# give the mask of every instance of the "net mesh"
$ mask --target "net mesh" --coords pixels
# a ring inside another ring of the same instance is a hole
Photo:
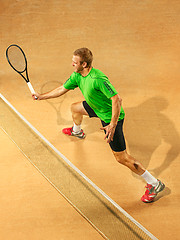
[[[145,240],[152,239],[146,233],[127,217],[119,210],[98,191],[71,167],[48,145],[12,110],[0,97],[1,116],[0,121],[2,127],[18,146],[28,158],[43,174],[59,191],[75,208],[79,212],[106,238],[114,240],[119,239],[134,239],[132,240],[141,239]]]
[[[7,51],[7,56],[10,63],[16,71],[20,72],[21,73],[25,71],[26,67],[26,61],[24,56],[22,52],[19,47],[13,45],[9,47]]]

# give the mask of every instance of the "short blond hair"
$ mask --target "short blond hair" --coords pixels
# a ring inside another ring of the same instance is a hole
[[[87,64],[86,68],[87,66],[88,68],[91,67],[93,59],[93,55],[91,51],[87,48],[80,48],[76,50],[75,50],[73,54],[75,56],[79,56],[81,59],[81,64],[84,62],[88,63]]]

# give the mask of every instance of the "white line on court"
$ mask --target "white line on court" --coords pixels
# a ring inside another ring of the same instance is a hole
[[[145,228],[131,216],[115,202],[106,194],[97,186],[86,176],[76,167],[60,152],[50,143],[47,139],[22,116],[8,101],[0,92],[0,96],[5,103],[24,121],[43,141],[59,155],[65,162],[81,176],[95,189],[104,197],[113,205],[122,213],[136,225],[144,232],[153,240],[159,240]],[[38,170],[63,196],[70,202],[60,191],[60,190],[56,188],[52,182],[33,164]],[[88,219],[79,211],[93,226],[97,229],[92,222]],[[23,153],[29,160],[32,163],[28,157]],[[101,233],[103,236],[105,235],[101,232]],[[72,203],[71,204],[74,206]],[[100,233],[99,229],[98,230]]]

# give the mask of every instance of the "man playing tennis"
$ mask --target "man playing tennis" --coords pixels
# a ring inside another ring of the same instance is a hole
[[[163,190],[165,186],[162,182],[154,177],[143,167],[141,163],[128,154],[126,149],[126,145],[123,132],[123,123],[125,114],[122,105],[122,100],[113,86],[105,75],[99,70],[92,67],[93,56],[91,51],[86,48],[80,48],[74,52],[72,60],[72,66],[74,67],[74,71],[68,80],[61,86],[47,93],[41,94],[36,93],[32,95],[34,100],[42,100],[59,97],[69,91],[79,87],[86,101],[74,103],[71,106],[72,117],[74,123],[73,127],[64,129],[61,131],[65,134],[83,139],[85,138],[85,134],[81,128],[81,124],[83,119],[83,115],[86,115],[90,117],[98,117],[101,121],[102,125],[102,129],[105,133],[105,138],[109,144],[116,159],[120,163],[124,165],[137,174],[143,177],[147,183],[146,187],[147,189],[141,200],[144,202],[152,202],[159,192]]]

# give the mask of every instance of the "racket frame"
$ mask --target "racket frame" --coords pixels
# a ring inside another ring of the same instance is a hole
[[[27,67],[27,59],[25,54],[21,47],[16,44],[11,44],[6,50],[6,56],[7,60],[10,65],[15,71],[21,75],[26,82],[28,86],[31,93],[34,94],[35,94],[35,92],[29,80],[28,72]],[[19,71],[12,65],[10,60],[9,59],[8,55],[8,51],[10,47],[15,47],[19,48],[19,49],[22,53],[24,57],[25,63],[25,69],[23,71]],[[23,74],[25,71],[26,76],[26,78]]]

